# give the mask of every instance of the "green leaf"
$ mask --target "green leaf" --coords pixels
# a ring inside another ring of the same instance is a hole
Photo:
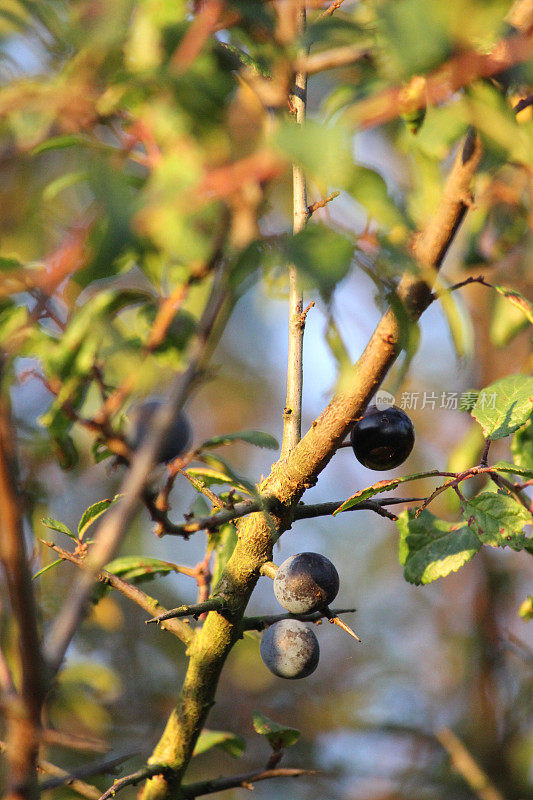
[[[206,441],[201,444],[201,449],[210,449],[229,444],[235,441],[241,441],[263,448],[275,450],[279,448],[279,443],[272,435],[259,431],[251,430],[228,434],[214,437]]]
[[[533,419],[530,419],[527,424],[518,430],[513,437],[511,444],[511,451],[513,455],[513,460],[516,465],[525,469],[533,470]]]
[[[514,338],[517,335],[529,325],[528,321],[522,310],[506,301],[500,294],[495,294],[491,312],[491,319],[489,333],[491,341],[496,347],[506,347]]]
[[[32,580],[34,580],[41,576],[48,571],[60,563],[64,560],[60,558],[54,561],[49,563],[43,567],[37,572],[33,575]]]
[[[465,304],[461,302],[460,296],[454,297],[452,293],[447,292],[443,292],[440,297],[441,306],[447,321],[455,351],[457,358],[465,358],[471,360],[474,356],[474,335],[471,317]]]
[[[17,259],[13,258],[4,257],[0,257],[0,271],[8,271],[21,268],[22,264]]]
[[[208,451],[202,453],[200,459],[210,466],[214,467],[217,472],[225,474],[227,483],[239,491],[256,496],[257,491],[254,485],[249,481],[235,472],[225,459],[219,455],[215,455]]]
[[[112,499],[105,499],[97,502],[86,509],[81,518],[78,527],[78,537],[81,542],[87,529],[112,505],[120,499],[121,495],[117,495]]]
[[[322,292],[325,298],[329,299],[336,286],[348,273],[352,260],[354,249],[354,245],[351,239],[321,224],[309,224],[305,229],[294,236],[289,236],[284,239],[284,249],[287,261],[295,265],[302,276],[306,278]]]
[[[225,472],[205,467],[194,467],[192,468],[188,468],[185,472],[193,477],[202,481],[206,486],[210,487],[214,485],[226,485],[231,484],[231,479]]]
[[[406,219],[390,195],[384,178],[375,170],[362,166],[357,166],[352,172],[353,178],[348,188],[349,194],[367,211],[368,215],[387,230],[396,228],[400,239],[407,234],[408,228]]]
[[[527,621],[533,619],[533,596],[529,595],[522,603],[518,611],[518,615],[523,619]]]
[[[233,733],[226,731],[204,729],[201,733],[194,748],[193,757],[205,752],[216,747],[223,750],[233,757],[237,758],[241,757],[245,750],[246,745],[243,738]]]
[[[526,478],[533,478],[533,465],[529,467],[523,467],[503,461],[499,461],[493,465],[498,471],[509,474],[516,475]]]
[[[503,438],[511,434],[524,424],[533,413],[533,378],[522,374],[517,374],[497,381],[481,391],[471,413],[481,426],[485,437],[493,439]]]
[[[165,575],[177,571],[177,565],[172,563],[153,558],[138,556],[124,556],[116,559],[106,565],[105,570],[125,580],[136,584],[154,579],[157,575]]]
[[[115,300],[115,294],[111,292],[102,292],[92,298],[74,313],[66,329],[61,338],[46,360],[46,366],[51,373],[64,381],[75,376],[85,376],[93,367],[97,350],[104,333],[104,327],[101,323]]]
[[[426,72],[435,68],[450,55],[452,46],[449,33],[442,17],[438,12],[439,4],[429,4],[416,0],[395,0],[380,6],[381,38],[382,55],[387,71],[396,79],[405,79],[415,74]]]
[[[533,515],[515,499],[507,494],[491,492],[485,492],[478,495],[467,502],[464,512],[464,516],[483,544],[495,547],[501,547],[508,546],[515,550],[522,550],[530,544],[523,531],[525,525],[533,525]]]
[[[390,307],[396,318],[399,330],[399,334],[398,345],[404,353],[404,357],[396,381],[396,385],[400,386],[420,345],[420,328],[418,322],[408,313],[406,308],[398,296],[395,292],[390,292],[388,296]]]
[[[54,422],[50,426],[50,442],[52,451],[61,469],[67,471],[74,468],[79,463],[79,454],[73,439],[68,433],[62,431],[54,436]]]
[[[56,519],[48,517],[41,518],[41,521],[43,525],[48,528],[64,534],[77,541],[76,535],[72,532],[68,526]]]
[[[48,139],[34,147],[30,153],[33,156],[52,150],[64,149],[76,146],[80,146],[84,147],[91,146],[92,142],[85,136],[78,134],[66,134],[68,135],[56,136]]]
[[[265,256],[265,246],[264,242],[255,240],[251,242],[248,246],[241,251],[236,257],[229,276],[229,281],[230,287],[236,291],[242,282],[246,280],[245,288],[248,288],[248,279],[257,272],[263,263]]]
[[[209,535],[209,544],[213,547],[215,554],[212,584],[216,586],[232,554],[237,543],[237,533],[235,525],[231,523],[226,523],[215,533]]]
[[[458,410],[462,412],[471,412],[475,406],[479,397],[480,392],[477,390],[467,390],[461,394],[459,401]]]
[[[50,182],[43,190],[42,195],[43,201],[50,202],[56,198],[61,192],[83,181],[86,181],[88,176],[86,171],[81,170],[64,174]]]
[[[407,476],[379,481],[371,486],[364,489],[360,490],[343,502],[341,506],[333,512],[334,516],[339,513],[346,511],[354,507],[363,501],[375,495],[394,489],[400,484],[406,482],[428,477],[436,477],[440,473],[436,470],[418,473]]]
[[[493,288],[508,301],[522,312],[525,316],[529,323],[533,324],[533,304],[529,301],[519,292],[504,286],[492,284]]]
[[[267,717],[259,712],[253,711],[253,726],[255,731],[259,734],[265,736],[274,750],[279,750],[293,745],[297,742],[301,735],[299,730],[277,723]]]
[[[399,559],[404,568],[404,576],[407,581],[416,584],[426,584],[456,571],[473,557],[481,547],[481,543],[475,534],[464,522],[452,523],[439,519],[426,510],[422,511],[417,518],[412,510],[405,510],[399,516],[397,524],[400,534]]]
[[[350,181],[354,168],[352,153],[351,135],[348,129],[338,125],[322,125],[309,118],[303,125],[296,125],[292,120],[281,125],[278,132],[277,141],[278,146],[288,158],[303,167],[308,174],[316,179],[326,187],[333,185],[337,187],[346,186]]]
[[[95,463],[99,463],[114,455],[108,448],[106,444],[102,441],[97,439],[92,443],[91,450]]]

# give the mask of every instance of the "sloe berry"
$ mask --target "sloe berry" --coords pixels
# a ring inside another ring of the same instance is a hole
[[[308,676],[316,669],[319,659],[319,644],[314,632],[300,620],[286,619],[272,625],[263,633],[260,646],[262,660],[271,672],[279,677],[290,679],[300,679]]]
[[[279,603],[292,614],[303,614],[311,612],[328,605],[333,601],[339,591],[339,576],[335,567],[330,560],[321,554],[310,552],[305,552],[287,558],[278,569],[273,582],[274,593]]]
[[[351,431],[350,438],[354,453],[359,462],[369,469],[380,471],[391,469],[403,463],[409,455],[413,447],[415,439],[414,427],[410,418],[404,411],[396,406],[380,409],[373,405],[367,409],[362,419],[355,423]]]
[[[184,453],[190,445],[192,438],[192,429],[185,411],[179,410],[157,451],[156,460],[161,463],[170,461]],[[154,416],[164,401],[156,398],[152,398],[136,406],[130,411],[129,418],[131,428],[130,447],[135,451],[143,444],[145,439],[151,432],[151,424]]]

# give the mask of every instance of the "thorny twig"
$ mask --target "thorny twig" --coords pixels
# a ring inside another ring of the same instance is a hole
[[[312,770],[289,768],[278,768],[256,772],[251,772],[239,775],[220,778],[208,781],[183,786],[181,790],[184,796],[187,800],[201,796],[239,787],[252,789],[254,783],[264,780],[276,778],[298,777],[304,775],[316,775],[318,771]]]
[[[113,785],[100,796],[99,800],[108,800],[108,798],[114,797],[117,793],[127,786],[131,785],[135,785],[144,780],[156,775],[165,775],[171,771],[167,764],[152,764],[147,765],[136,772],[114,781]]]
[[[97,579],[115,589],[124,596],[144,609],[147,613],[152,615],[157,611],[163,613],[167,610],[156,600],[145,593],[138,587],[102,568],[98,573]],[[175,635],[185,643],[189,645],[192,640],[194,633],[188,625],[178,620],[166,622],[162,627]],[[85,568],[84,559],[65,550],[52,542],[41,540],[44,544],[55,552],[64,560],[68,561],[81,569]]]

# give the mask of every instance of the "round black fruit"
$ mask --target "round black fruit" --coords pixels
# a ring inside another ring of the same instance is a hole
[[[260,652],[263,661],[270,671],[279,677],[290,679],[300,679],[308,676],[316,669],[319,659],[319,643],[314,633],[309,627],[299,620],[287,619],[276,623],[271,626],[263,633],[260,646]]]
[[[333,601],[339,591],[339,576],[335,567],[330,560],[320,554],[312,552],[303,552],[286,559],[277,570],[273,583],[275,595],[278,601],[285,609],[294,614],[302,614],[309,613],[328,605]]]
[[[415,439],[414,427],[410,418],[403,410],[395,406],[384,409],[379,409],[372,404],[367,410],[362,419],[356,423],[352,429],[350,436],[352,447],[356,458],[367,468],[378,471],[388,470],[398,466],[404,462],[409,455],[413,447]]]
[[[192,438],[192,429],[186,414],[181,409],[174,419],[170,428],[167,432],[157,451],[156,460],[160,462],[168,462],[181,455],[189,448]],[[151,434],[153,417],[162,406],[163,400],[153,398],[134,407],[129,414],[129,419],[131,427],[130,446],[135,451],[143,444],[147,436]]]

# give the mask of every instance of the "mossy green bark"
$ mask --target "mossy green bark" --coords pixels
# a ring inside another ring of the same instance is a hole
[[[319,474],[332,457],[353,423],[362,413],[399,353],[400,328],[395,315],[390,311],[384,315],[354,369],[352,374],[296,447],[273,466],[271,473],[260,486],[261,494],[278,498],[280,508],[270,514],[257,512],[238,521],[238,542],[214,594],[222,594],[229,612],[210,612],[191,647],[189,667],[178,703],[151,758],[150,763],[164,762],[173,768],[172,778],[155,777],[146,782],[142,800],[165,800],[169,797],[180,797],[179,787],[205,720],[214,700],[219,677],[227,656],[240,635],[242,618],[249,599],[259,577],[262,564],[271,560],[273,542],[292,523],[291,510],[309,487],[315,484]],[[481,156],[481,146],[477,136],[465,159],[465,149],[460,149],[445,187],[441,204],[426,229],[414,245],[414,252],[425,280],[410,274],[403,279],[398,289],[399,297],[413,319],[417,319],[433,299],[426,280],[439,266],[468,207],[471,180]]]

